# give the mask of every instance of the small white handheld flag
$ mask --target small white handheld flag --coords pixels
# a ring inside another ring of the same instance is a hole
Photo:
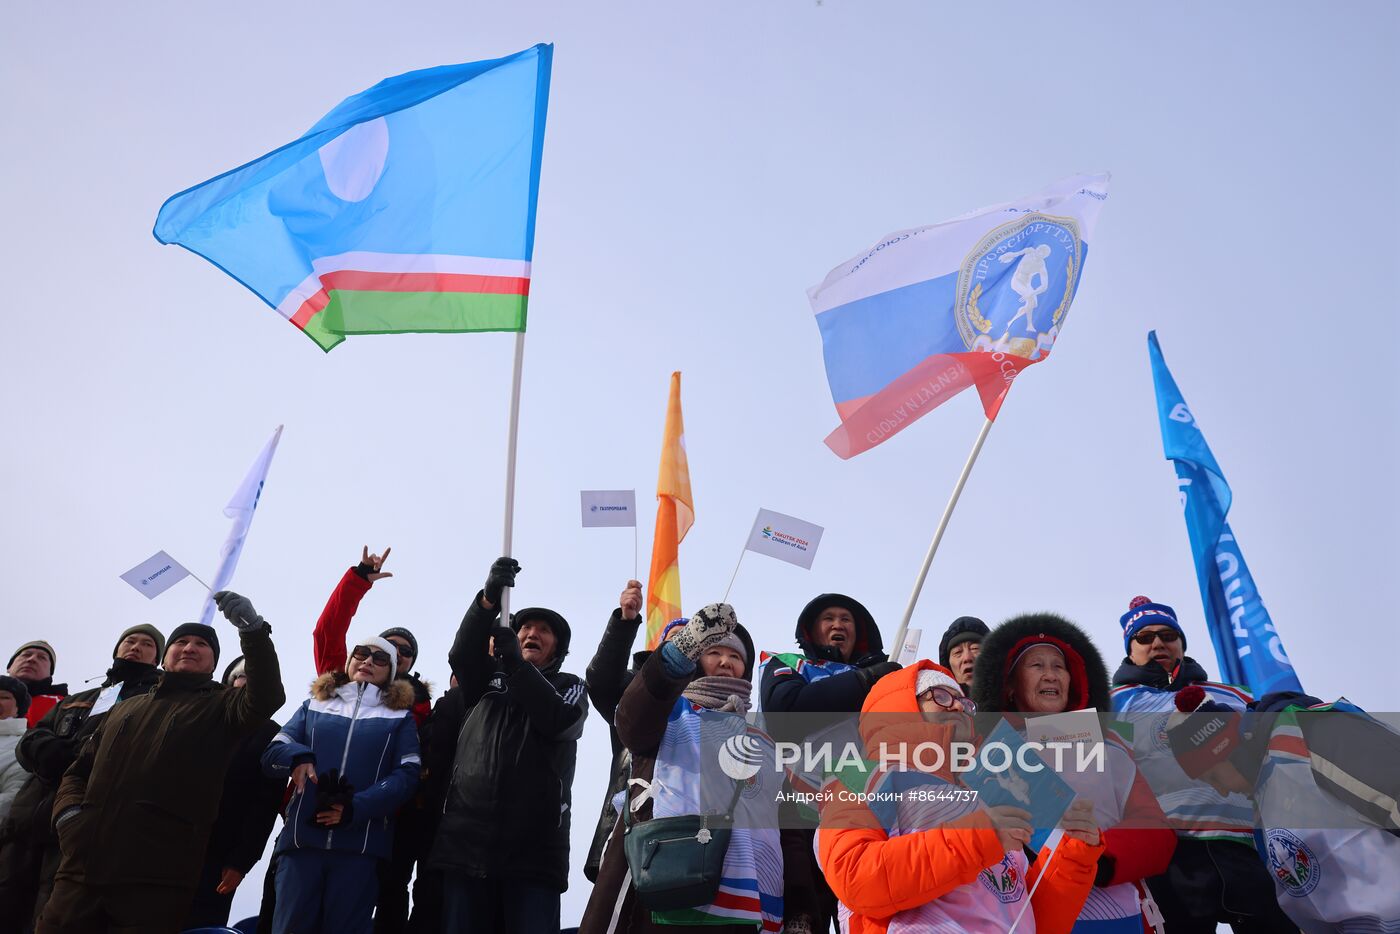
[[[163,550],[119,576],[122,579],[149,599],[153,599],[186,577],[191,573]]]
[[[799,519],[766,509],[760,508],[746,546],[747,550],[767,555],[807,569],[811,568],[823,531],[822,527]]]
[[[582,524],[584,528],[607,527],[636,527],[636,503],[634,490],[587,490],[580,492],[582,520]]]
[[[904,643],[899,652],[897,659],[898,663],[904,666],[908,666],[914,663],[918,658],[918,651],[921,640],[922,630],[917,628],[910,628],[906,633]]]

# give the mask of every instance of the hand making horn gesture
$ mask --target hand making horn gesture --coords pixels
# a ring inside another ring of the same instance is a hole
[[[381,567],[390,554],[391,548],[386,547],[382,555],[372,554],[368,552],[367,546],[363,546],[361,564],[362,573],[366,580],[372,583],[380,579],[392,577],[392,572],[382,572]]]

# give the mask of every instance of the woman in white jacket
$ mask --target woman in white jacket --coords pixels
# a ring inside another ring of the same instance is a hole
[[[30,704],[30,696],[25,685],[17,679],[9,676],[0,676],[0,824],[6,819],[16,794],[30,775],[17,761],[15,750],[27,727],[26,715]]]

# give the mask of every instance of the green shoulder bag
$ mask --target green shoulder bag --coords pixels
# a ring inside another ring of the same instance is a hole
[[[624,853],[631,872],[632,884],[643,905],[656,912],[709,905],[718,892],[725,856],[733,830],[733,813],[743,786],[736,782],[727,813],[673,816],[633,822],[630,798],[624,801]]]

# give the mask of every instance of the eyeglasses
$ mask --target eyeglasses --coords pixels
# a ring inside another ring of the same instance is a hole
[[[351,653],[352,658],[358,660],[370,659],[375,664],[379,666],[388,667],[391,662],[390,656],[384,651],[361,645],[354,647]]]
[[[1147,646],[1151,645],[1155,640],[1160,639],[1164,645],[1174,644],[1180,640],[1180,633],[1173,629],[1165,629],[1148,632],[1139,632],[1131,638],[1140,645]]]
[[[935,703],[944,708],[951,708],[958,705],[966,714],[974,714],[976,710],[976,705],[971,699],[940,686],[935,686],[919,694],[918,699],[930,699]]]

